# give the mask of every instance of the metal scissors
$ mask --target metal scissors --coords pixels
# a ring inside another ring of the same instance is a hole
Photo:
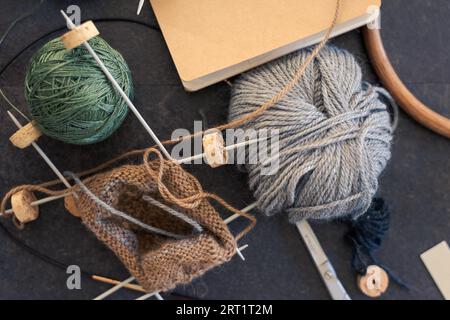
[[[331,263],[322,248],[310,225],[306,220],[302,220],[296,224],[296,225],[315,264],[333,300],[352,300],[339,280],[335,271]]]

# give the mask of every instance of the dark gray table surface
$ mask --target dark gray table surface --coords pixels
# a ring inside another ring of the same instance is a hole
[[[450,241],[450,142],[420,126],[402,112],[395,136],[392,158],[382,176],[379,191],[392,208],[391,230],[378,257],[408,282],[412,289],[408,292],[393,284],[383,299],[442,299],[440,294],[419,258],[419,254],[443,240]],[[289,224],[285,215],[268,218],[258,214],[258,224],[255,230],[240,242],[249,244],[245,262],[237,258],[176,291],[203,298],[224,299],[329,299],[328,294],[295,227]],[[186,93],[183,89],[161,34],[140,25],[127,22],[102,22],[97,25],[103,37],[124,56],[132,71],[136,91],[135,103],[160,137],[167,138],[176,127],[192,130],[193,120],[200,120],[203,111],[210,125],[223,123],[226,119],[230,88],[223,82],[195,93]],[[400,76],[418,97],[446,116],[450,116],[450,33],[450,3],[445,0],[386,0],[382,12],[382,33],[387,50]],[[64,210],[63,203],[59,201],[41,207],[41,217],[21,231],[17,231],[10,222],[3,222],[9,230],[33,247],[68,264],[76,264],[93,273],[124,279],[129,275],[112,253],[91,234],[79,221]],[[81,290],[66,290],[66,273],[45,263],[21,249],[0,231],[0,298],[7,299],[90,299],[109,287],[83,278]],[[82,8],[82,19],[127,18],[150,23],[157,23],[147,2],[140,17],[135,14],[138,0],[54,1],[48,0],[36,14],[17,25],[0,48],[0,68],[23,48],[41,36],[64,25],[58,10],[75,3]],[[60,169],[76,171],[87,168],[128,150],[148,146],[148,136],[133,116],[128,116],[123,126],[109,139],[93,146],[80,147],[68,145],[43,137],[38,141]],[[54,178],[53,174],[32,148],[21,150],[14,148],[7,139],[15,130],[5,111],[5,104],[1,100],[0,121],[0,193],[4,194],[10,187],[25,183],[35,183]],[[350,267],[351,249],[344,237],[348,227],[335,223],[313,224],[319,239],[334,265],[339,276],[353,299],[365,299],[356,286],[355,276]],[[243,207],[253,201],[247,186],[247,177],[232,165],[213,170],[205,166],[192,166],[188,169],[197,176],[207,190],[217,193],[237,207]],[[61,31],[49,36],[23,53],[0,78],[0,85],[15,103],[26,109],[23,92],[24,76],[30,56],[48,40],[59,35]],[[377,83],[363,46],[361,33],[357,30],[334,39],[333,43],[352,52],[362,65],[365,79]],[[32,0],[0,0],[0,35],[21,12],[31,9]],[[128,298],[135,295],[122,290],[113,298]],[[242,222],[237,222],[232,228],[243,227]]]

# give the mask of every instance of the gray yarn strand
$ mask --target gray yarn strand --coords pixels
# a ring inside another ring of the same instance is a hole
[[[197,230],[197,232],[202,232],[203,230],[202,226],[194,220],[182,213],[171,208],[151,197],[145,194],[142,198],[153,205],[158,207],[163,210],[180,219],[191,225],[193,228]]]
[[[274,128],[279,130],[279,171],[273,175],[263,175],[261,168],[272,159],[265,159],[259,163],[246,165],[249,175],[249,184],[254,193],[259,209],[269,216],[283,211],[288,213],[290,221],[294,223],[304,218],[319,219],[329,219],[349,215],[358,216],[366,212],[378,187],[378,178],[390,157],[390,148],[396,120],[396,107],[389,95],[384,89],[372,86],[362,81],[361,69],[351,54],[328,44],[308,67],[303,77],[282,100],[264,113],[241,127],[245,129],[269,129]],[[229,120],[234,120],[255,110],[279,92],[292,78],[296,71],[305,61],[311,49],[305,49],[286,56],[248,72],[239,77],[234,83],[229,111]],[[392,125],[387,105],[380,100],[382,95],[394,109],[394,120]]]
[[[64,173],[71,177],[84,193],[88,196],[99,206],[106,210],[111,214],[121,218],[150,232],[172,238],[177,239],[184,239],[187,237],[184,235],[178,235],[168,231],[146,224],[139,220],[131,216],[126,213],[116,209],[106,203],[94,194],[92,192],[74,173],[68,171]],[[191,224],[192,219],[189,218],[183,214],[172,209],[170,210],[165,210],[169,213],[174,215],[179,218],[183,216],[183,220]],[[151,197],[146,197],[148,198],[144,200],[154,204],[158,202],[159,206],[162,210],[164,205]],[[194,228],[198,231],[202,231],[202,228],[195,222]]]

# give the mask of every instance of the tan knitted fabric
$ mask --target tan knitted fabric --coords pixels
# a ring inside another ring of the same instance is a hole
[[[204,198],[196,209],[186,209],[171,205],[175,209],[184,213],[198,222],[204,229],[203,233],[193,235],[190,225],[143,200],[142,196],[146,194],[163,203],[170,205],[160,195],[156,183],[149,175],[145,165],[126,165],[106,173],[100,174],[86,182],[86,186],[105,203],[134,217],[145,223],[174,233],[189,236],[184,240],[175,240],[145,231],[109,213],[97,204],[85,193],[77,192],[78,196],[77,206],[80,210],[82,221],[92,232],[114,252],[143,287],[150,292],[167,290],[173,288],[178,284],[188,283],[208,270],[229,260],[236,253],[236,241],[215,209]],[[170,165],[165,170],[163,181],[173,194],[178,197],[187,197],[196,193],[198,180],[178,166]],[[157,160],[149,163],[151,167],[158,168]]]
[[[13,195],[23,190],[57,196],[74,191],[74,204],[84,224],[115,253],[144,288],[150,292],[163,291],[173,288],[178,284],[188,283],[208,270],[229,260],[236,252],[236,242],[251,230],[256,225],[256,219],[251,215],[235,208],[218,196],[204,191],[198,180],[173,161],[164,159],[161,153],[152,147],[141,150],[133,150],[98,166],[78,174],[86,178],[83,182],[84,186],[105,204],[111,208],[121,211],[147,225],[178,235],[182,235],[181,240],[170,238],[145,230],[110,212],[86,192],[81,185],[77,184],[68,189],[54,190],[48,188],[60,184],[60,180],[49,181],[38,185],[24,185],[13,188],[3,197],[0,207],[1,213],[12,218],[18,228],[23,228],[24,224],[19,222],[13,213],[6,215],[6,205]],[[249,223],[240,233],[233,237],[223,220],[208,201],[216,201],[222,208],[246,218]],[[192,225],[151,204],[142,197],[146,195],[189,217],[201,226],[203,230],[200,234],[193,232]],[[106,172],[101,172],[121,161],[137,155],[143,156],[142,165],[125,165]]]

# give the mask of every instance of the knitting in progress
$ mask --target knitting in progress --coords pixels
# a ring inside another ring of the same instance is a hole
[[[169,215],[164,211],[145,201],[145,195],[150,195],[160,201],[164,201],[157,191],[157,187],[147,174],[145,166],[124,166],[98,176],[86,185],[94,193],[99,195],[103,201],[127,213],[146,224],[166,230],[178,235],[184,235],[183,239],[171,239],[167,237],[143,230],[139,227],[135,227],[122,219],[118,219],[110,215],[108,211],[98,205],[85,193],[81,192],[77,202],[83,223],[104,243],[115,253],[130,272],[148,292],[165,291],[173,288],[178,284],[186,284],[213,267],[228,261],[236,253],[236,241],[219,215],[207,201],[203,200],[195,210],[184,209],[186,213],[208,231],[196,235],[192,234],[192,229],[187,223]],[[188,191],[196,187],[196,180],[185,172],[178,169],[174,166],[170,166],[167,171],[166,178],[170,188],[174,189],[178,196],[191,196]],[[155,162],[150,165],[155,169],[158,164]]]
[[[254,227],[255,220],[252,216],[233,208],[217,195],[204,192],[198,180],[175,163],[164,159],[158,149],[149,149],[132,151],[87,172],[78,175],[82,176],[91,175],[82,182],[72,174],[76,183],[70,190],[76,200],[76,214],[91,231],[115,253],[131,273],[148,292],[163,291],[173,288],[178,284],[188,283],[208,270],[231,259],[236,252],[236,242]],[[234,238],[219,214],[207,200],[214,199],[224,208],[234,213],[238,213],[249,220],[250,224]],[[12,195],[22,190],[41,192],[50,195],[58,195],[67,193],[67,189],[56,191],[47,188],[59,184],[57,180],[39,185],[25,185],[13,189],[4,197],[0,211],[5,212],[5,205]],[[143,155],[143,164],[118,166],[110,171],[102,172],[116,162],[134,155]],[[154,232],[147,232],[152,228]]]
[[[31,114],[40,130],[47,136],[72,144],[88,144],[98,142],[107,138],[120,126],[128,112],[127,106],[121,97],[117,94],[105,75],[84,47],[78,47],[68,51],[58,37],[44,45],[33,57],[26,76],[25,84],[26,98],[29,105]],[[89,41],[90,45],[94,48],[129,98],[133,96],[133,86],[130,71],[127,64],[121,54],[108,45],[106,41],[97,36]]]
[[[323,48],[307,66],[303,76],[296,81],[289,92],[273,106],[262,114],[241,125],[242,129],[279,129],[279,171],[272,175],[261,175],[262,163],[246,166],[249,172],[249,184],[254,193],[259,209],[268,215],[284,212],[288,212],[290,221],[294,223],[302,219],[329,219],[347,215],[356,217],[366,212],[378,187],[378,177],[384,168],[391,155],[390,149],[394,127],[391,120],[387,105],[380,100],[380,95],[389,96],[384,90],[370,85],[362,81],[361,69],[351,54],[344,50],[328,45]],[[262,104],[274,96],[296,77],[296,72],[311,55],[311,49],[304,49],[245,73],[234,82],[229,111],[229,119],[233,121],[253,112]]]

